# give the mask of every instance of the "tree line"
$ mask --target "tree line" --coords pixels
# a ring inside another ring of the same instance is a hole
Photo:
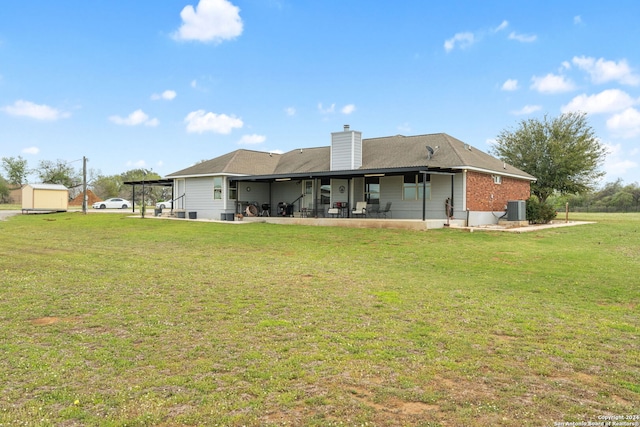
[[[19,157],[2,157],[1,166],[5,174],[0,174],[0,203],[11,203],[10,196],[11,190],[19,189],[28,182],[28,177],[34,175],[38,183],[61,184],[68,188],[71,200],[83,192],[83,173],[81,168],[74,167],[73,162],[69,162],[59,159],[55,161],[41,160],[36,168],[30,169],[26,159]],[[133,189],[131,185],[125,185],[124,182],[133,181],[161,179],[160,175],[152,170],[143,168],[138,168],[114,175],[105,175],[90,169],[87,174],[87,184],[89,189],[98,197],[104,200],[113,197],[119,197],[129,200],[133,200]],[[147,187],[144,195],[146,203],[153,203],[171,198],[171,189],[164,187]],[[137,187],[134,201],[139,204],[142,200],[142,189]]]
[[[550,203],[559,210],[563,210],[568,202],[570,210],[575,211],[612,212],[640,212],[640,185],[637,183],[625,184],[620,178],[614,182],[609,182],[596,191],[592,191],[570,195],[553,197]]]

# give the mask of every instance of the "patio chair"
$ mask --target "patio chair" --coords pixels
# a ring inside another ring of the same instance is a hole
[[[360,202],[357,202],[356,205],[355,209],[352,210],[351,214],[354,216],[358,216],[365,217],[367,213],[367,203],[364,201]]]
[[[379,203],[374,203],[376,204],[371,204],[367,205],[367,214],[369,217],[373,217],[375,214],[375,217],[379,217],[380,211],[380,207]]]
[[[387,202],[384,209],[382,210],[380,210],[380,214],[384,216],[384,218],[387,218],[387,214],[390,218],[391,216],[391,208],[392,202]]]

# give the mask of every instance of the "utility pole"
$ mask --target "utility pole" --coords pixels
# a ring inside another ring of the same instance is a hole
[[[83,157],[83,202],[82,206],[83,214],[87,214],[88,208],[87,181],[87,160],[88,160],[84,155]]]

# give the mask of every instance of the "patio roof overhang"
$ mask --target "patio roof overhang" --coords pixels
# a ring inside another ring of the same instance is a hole
[[[173,179],[153,179],[151,180],[143,180],[127,181],[123,182],[123,184],[130,185],[139,185],[162,186],[172,186],[173,184]]]
[[[412,167],[392,168],[368,169],[333,171],[299,172],[284,174],[254,175],[228,177],[230,181],[253,182],[276,182],[294,180],[321,178],[350,179],[361,177],[376,176],[386,176],[403,175],[409,173],[424,173],[433,174],[452,175],[456,174],[456,170],[445,168],[431,168],[424,166],[410,166]]]

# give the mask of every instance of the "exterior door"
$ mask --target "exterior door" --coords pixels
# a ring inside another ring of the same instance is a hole
[[[306,208],[307,212],[311,213],[314,207],[314,180],[304,180],[302,184],[303,184],[303,195],[301,208]]]

